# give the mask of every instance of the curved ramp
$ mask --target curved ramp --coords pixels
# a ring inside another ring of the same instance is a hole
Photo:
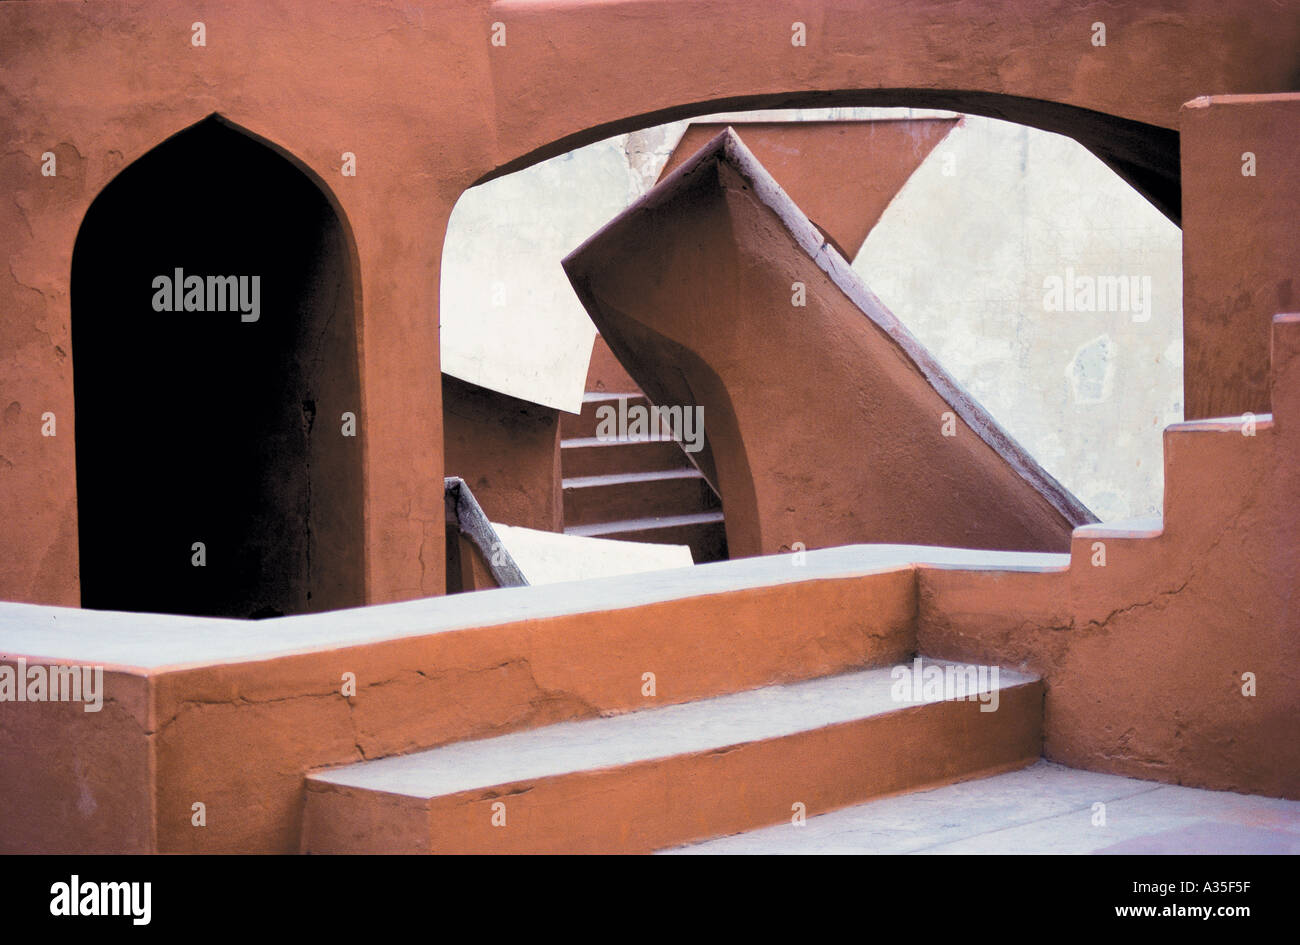
[[[869,290],[729,128],[563,261],[578,294],[611,348],[656,405],[703,405],[706,440],[695,461],[723,498],[732,557],[858,542],[898,542],[1011,550],[1064,550],[1074,527],[1096,520],[1086,508],[1037,464],[943,369]]]

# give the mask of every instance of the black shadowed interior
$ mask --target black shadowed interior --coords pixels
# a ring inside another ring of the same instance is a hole
[[[349,237],[330,202],[312,179],[278,152],[213,116],[163,142],[115,177],[89,208],[77,239],[72,266],[72,330],[82,604],[89,608],[260,618],[363,604],[361,428],[344,437],[342,414],[360,415],[356,308]],[[176,301],[155,279],[174,280],[176,270],[203,280],[189,301],[205,310],[155,311],[155,297]],[[258,276],[259,304],[254,322],[250,297],[254,276]],[[195,566],[195,543],[202,543],[205,565]]]

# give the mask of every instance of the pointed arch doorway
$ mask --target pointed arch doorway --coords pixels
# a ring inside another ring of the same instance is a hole
[[[358,605],[363,602],[362,467],[359,421],[349,436],[344,414],[359,415],[358,304],[351,232],[318,182],[275,149],[214,115],[161,143],[119,174],[90,205],[77,238],[71,267],[72,343],[82,604],[88,608],[259,618]]]

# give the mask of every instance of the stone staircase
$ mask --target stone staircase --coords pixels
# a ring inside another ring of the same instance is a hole
[[[566,414],[562,419],[561,464],[563,483],[564,531],[569,534],[623,540],[688,545],[697,563],[721,560],[727,557],[724,520],[720,500],[678,442],[670,440],[609,439],[597,436],[600,407],[619,409],[619,401],[626,401],[625,409],[650,406],[647,397],[640,390],[616,393],[596,390],[585,395],[581,415]]]
[[[1041,756],[1043,688],[1038,678],[1004,670],[986,679],[979,698],[946,699],[941,691],[898,683],[899,668],[877,667],[592,719],[569,721],[311,773],[307,779],[302,838],[303,852],[570,853],[646,852],[781,823],[887,795],[1023,767]],[[909,661],[905,670],[958,677],[967,669],[950,663]]]

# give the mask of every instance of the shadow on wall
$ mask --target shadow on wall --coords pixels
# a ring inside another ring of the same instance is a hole
[[[168,139],[119,174],[91,205],[77,238],[72,265],[72,324],[82,605],[91,608],[261,618],[363,603],[362,476],[357,424],[343,416],[360,412],[356,309],[348,233],[327,197],[312,179],[273,149],[213,116]]]

